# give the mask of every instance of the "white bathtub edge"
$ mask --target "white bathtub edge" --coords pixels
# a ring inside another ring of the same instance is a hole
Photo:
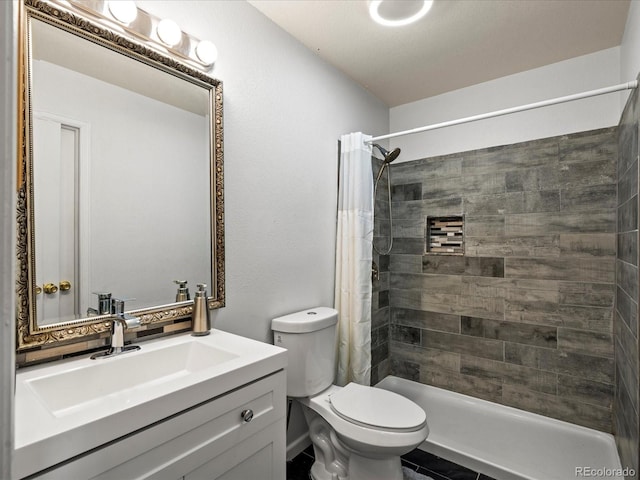
[[[537,414],[525,411],[512,407],[491,402],[481,399],[389,375],[375,386],[401,394],[419,404],[425,400],[428,391],[457,399],[461,399],[465,402],[501,413],[506,417],[512,416],[527,420],[535,424],[550,425],[555,429],[572,431],[587,435],[607,445],[611,452],[615,452],[614,468],[621,468],[613,435]],[[450,441],[442,433],[432,429],[430,435],[420,447],[420,449],[449,460],[476,471],[503,480],[548,480],[524,471],[517,471],[517,467],[498,464],[490,460],[491,456],[499,457],[503,455],[484,454],[479,451],[462,451],[454,440]],[[622,476],[607,476],[607,480],[623,480]],[[591,477],[592,480],[600,477]]]

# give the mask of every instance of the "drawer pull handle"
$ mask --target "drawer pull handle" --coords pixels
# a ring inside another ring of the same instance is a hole
[[[243,421],[248,423],[249,422],[253,419],[254,414],[252,410],[250,409],[246,409],[241,412],[241,417]]]

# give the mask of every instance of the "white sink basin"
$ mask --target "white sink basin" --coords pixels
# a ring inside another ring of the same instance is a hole
[[[232,353],[215,346],[193,341],[153,350],[145,349],[115,356],[111,358],[100,358],[73,368],[55,371],[43,376],[30,379],[25,382],[36,394],[48,409],[56,416],[71,414],[85,404],[111,397],[116,397],[129,390],[144,390],[152,387],[154,383],[165,383],[201,370],[238,358],[239,354]]]
[[[16,478],[27,477],[66,460],[199,405],[286,367],[286,350],[267,344],[214,329],[205,337],[194,337],[187,334],[172,336],[140,343],[141,350],[108,358],[92,360],[87,356],[19,369],[16,376],[15,405],[15,440],[14,473]]]

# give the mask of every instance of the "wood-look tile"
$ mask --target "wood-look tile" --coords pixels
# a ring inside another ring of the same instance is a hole
[[[616,293],[616,310],[619,314],[621,319],[625,322],[629,329],[636,338],[638,334],[638,305],[634,299],[630,297],[628,293],[623,290],[620,286],[617,286]]]
[[[435,349],[425,348],[420,346],[412,345],[391,341],[390,346],[391,355],[394,359],[403,360],[428,370],[433,369],[445,370],[455,372],[459,372],[460,368],[460,354]],[[428,335],[429,331],[424,333]]]
[[[618,192],[617,205],[623,204],[638,193],[638,162],[636,158],[631,157],[631,164],[627,170],[618,181]]]
[[[588,379],[564,375],[558,375],[558,395],[569,399],[573,399],[584,403],[597,405],[611,410],[614,396],[614,385],[607,383],[598,382]]]
[[[422,273],[422,254],[417,255],[399,254],[390,255],[389,266],[389,271],[393,273]]]
[[[569,375],[601,382],[612,384],[614,377],[614,359],[557,350],[506,342],[505,347],[505,358],[507,362],[539,369],[561,374]]]
[[[447,332],[452,333],[460,333],[460,316],[443,313],[401,308],[393,308],[391,311],[390,320],[391,324],[396,324],[413,327]]]
[[[390,284],[391,289],[412,289],[425,290],[430,292],[434,292],[454,294],[459,294],[461,291],[462,278],[460,276],[446,275],[415,274],[405,273],[400,274],[392,273]]]
[[[640,381],[636,373],[638,369],[637,362],[637,357],[629,356],[627,351],[620,351],[621,347],[621,341],[618,337],[616,340],[616,347],[618,350],[615,360],[616,364],[616,385],[623,385],[626,390],[629,397],[630,404],[633,412],[638,412],[640,407],[640,400],[639,385]]]
[[[612,308],[604,308],[587,306],[563,305],[543,300],[514,300],[506,299],[504,320],[553,326],[562,326],[572,328],[610,332],[611,328]]]
[[[614,210],[594,210],[585,212],[540,213],[522,214],[511,214],[505,216],[505,235],[531,235],[542,236],[551,234],[574,233],[616,233],[616,216]]]
[[[618,224],[617,233],[624,233],[638,230],[638,196],[635,195],[624,203],[618,206],[617,213],[617,226]]]
[[[503,235],[465,236],[465,250],[468,255],[487,257],[552,257],[557,258],[560,254],[560,235],[554,235],[533,236]]]
[[[616,261],[616,269],[617,285],[621,288],[632,298],[638,298],[639,289],[638,284],[638,267],[634,265],[621,261]]]
[[[617,177],[615,157],[612,159],[608,158],[597,160],[568,163],[561,161],[560,172],[560,188],[567,189],[594,185],[617,184]]]
[[[503,172],[525,168],[530,168],[548,165],[548,163],[556,159],[558,155],[558,146],[556,140],[545,139],[541,141],[521,143],[512,145],[497,147],[491,150],[480,150],[464,158],[462,166],[464,174],[472,173],[477,174],[489,174],[497,172]]]
[[[528,367],[466,355],[461,355],[460,360],[460,373],[482,378],[496,382],[518,385],[534,390],[552,394],[557,393],[557,374]]]
[[[464,394],[472,396],[501,404],[503,384],[472,376],[448,371],[441,371],[433,369],[429,369],[420,371],[420,382]]]
[[[490,236],[500,236],[505,234],[505,215],[479,216],[472,216],[470,215],[465,217],[465,236],[471,237]]]
[[[461,334],[506,341],[516,343],[520,343],[555,349],[558,344],[558,329],[554,327],[521,323],[517,323],[480,318],[463,316],[461,319]]]
[[[390,327],[390,337],[394,342],[398,342],[416,345],[421,345],[421,334],[422,330],[418,328],[401,325],[393,324]]]
[[[621,233],[617,235],[617,258],[620,260],[633,265],[638,266],[638,231],[631,231],[629,232]]]
[[[557,345],[559,350],[603,357],[613,358],[614,354],[613,349],[613,341],[612,334],[608,332],[603,332],[573,329],[559,326],[558,331]]]
[[[615,299],[615,292],[616,288],[614,284],[593,283],[573,282],[560,282],[559,287],[559,303],[567,305],[577,305],[601,307],[613,307]]]
[[[509,171],[505,173],[506,192],[531,191],[556,190],[560,188],[560,171],[559,164],[557,159],[548,161],[547,165],[535,168],[525,168]]]
[[[615,262],[612,257],[596,258],[587,257],[578,261],[571,258],[543,258],[505,258],[505,277],[531,278],[602,283],[615,283]]]
[[[497,257],[442,256],[434,256],[424,255],[422,262],[423,266],[422,273],[449,275],[483,276],[490,277],[504,277],[504,259]]]
[[[562,164],[579,163],[583,163],[586,161],[603,161],[615,164],[617,158],[618,148],[618,130],[615,126],[607,128],[587,131],[562,136],[558,138],[559,157]]]
[[[615,233],[589,233],[585,234],[577,233],[564,233],[559,235],[560,241],[560,254],[564,257],[606,257],[610,258],[615,256],[616,248],[616,237]]]
[[[422,347],[428,348],[437,349],[455,353],[465,354],[496,360],[503,360],[504,356],[503,351],[504,345],[502,341],[498,340],[481,338],[435,331],[424,331],[422,338]]]
[[[392,188],[391,194],[394,201],[405,201],[422,200],[422,182],[412,182],[414,183],[400,184],[402,185],[394,184]]]
[[[502,396],[503,403],[507,405],[554,418],[606,432],[610,434],[612,430],[611,417],[611,412],[609,408],[583,403],[576,400],[535,391],[518,386],[505,384],[503,387]]]

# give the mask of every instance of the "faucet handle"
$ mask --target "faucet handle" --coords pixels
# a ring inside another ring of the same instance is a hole
[[[88,308],[88,314],[102,315],[106,314],[110,314],[112,309],[112,294],[109,292],[97,292],[91,292],[98,296],[98,309]]]
[[[112,301],[112,315],[119,320],[123,320],[127,328],[134,328],[140,326],[140,318],[129,314],[124,312],[125,306],[125,301],[131,300],[135,300],[135,298],[119,299],[114,298]]]
[[[114,314],[119,315],[124,313],[125,303],[125,301],[131,301],[136,299],[134,298],[126,298],[120,299],[116,298],[112,298],[111,302],[112,306],[111,313]]]

